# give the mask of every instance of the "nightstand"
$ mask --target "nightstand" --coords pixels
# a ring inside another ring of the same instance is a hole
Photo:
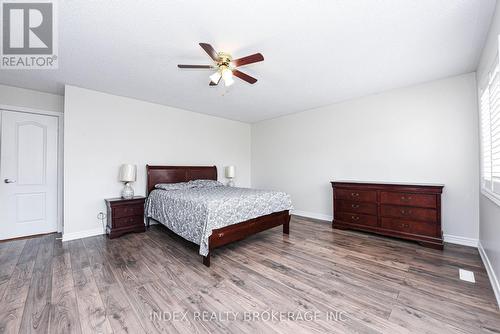
[[[146,228],[144,222],[144,208],[146,197],[140,196],[136,196],[131,199],[115,198],[107,199],[105,200],[107,208],[107,221],[106,232],[110,238],[115,238],[130,232],[144,232]]]

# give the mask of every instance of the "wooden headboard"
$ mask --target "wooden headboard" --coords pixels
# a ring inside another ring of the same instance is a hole
[[[193,180],[202,179],[217,180],[217,170],[216,166],[154,166],[146,165],[147,177],[147,196],[153,190],[155,189],[155,185],[161,183],[172,183],[185,182]]]

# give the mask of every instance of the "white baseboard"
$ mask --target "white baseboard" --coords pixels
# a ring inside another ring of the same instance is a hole
[[[98,227],[98,228],[81,231],[77,232],[67,233],[63,233],[62,240],[64,242],[77,239],[85,238],[98,235],[104,234],[105,232],[102,227]]]
[[[483,262],[486,269],[497,301],[497,304],[500,309],[500,283],[490,262],[486,252],[480,242],[478,244],[478,249]]]
[[[478,246],[478,239],[452,235],[446,234],[444,234],[443,237],[445,242],[455,244],[477,248]]]
[[[73,240],[90,237],[98,235],[105,234],[106,233],[104,229],[100,227],[99,228],[91,229],[77,232],[67,233],[63,233],[62,240],[63,242]],[[159,224],[159,223],[153,220],[151,220],[150,225],[154,225]]]
[[[471,238],[451,235],[447,234],[444,234],[444,241],[450,243],[456,244],[473,247],[478,247],[478,239]],[[299,210],[292,210],[292,214],[304,217],[315,219],[322,220],[330,222],[332,221],[333,217],[329,215]]]
[[[330,224],[333,218],[332,216],[323,214],[310,212],[306,211],[296,210],[292,210],[291,214],[304,217],[321,220],[328,221]]]

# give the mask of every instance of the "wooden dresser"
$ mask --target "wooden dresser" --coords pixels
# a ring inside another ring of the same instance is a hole
[[[340,182],[331,182],[333,190],[333,197],[334,219],[332,223],[332,228],[361,230],[389,236],[402,238],[416,241],[425,246],[439,249],[443,249],[443,241],[441,225],[441,196],[443,185],[387,184],[338,181]]]
[[[114,238],[130,232],[144,232],[146,228],[144,222],[144,208],[146,197],[140,196],[136,196],[132,199],[114,198],[105,200],[107,207],[107,221],[106,232],[110,238]]]

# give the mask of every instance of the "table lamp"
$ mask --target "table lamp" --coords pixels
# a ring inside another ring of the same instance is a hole
[[[234,185],[235,172],[235,166],[226,166],[225,169],[225,177],[230,180],[227,182],[227,186],[234,187],[235,183]]]
[[[124,187],[121,192],[121,197],[125,199],[132,199],[134,196],[134,189],[131,187],[130,182],[135,182],[136,180],[136,176],[137,172],[136,165],[128,164],[123,164],[120,168],[119,179],[120,181],[125,183]]]

